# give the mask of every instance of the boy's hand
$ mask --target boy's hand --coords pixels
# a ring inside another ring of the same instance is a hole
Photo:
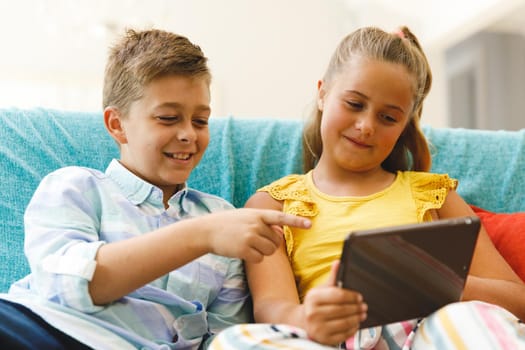
[[[250,262],[261,262],[264,256],[273,254],[280,245],[283,240],[283,235],[282,226],[286,225],[294,227],[305,228],[309,228],[311,224],[310,220],[301,217],[288,214],[275,210],[242,208],[244,209],[228,210],[206,216],[208,220],[213,220],[213,225],[208,235],[209,239],[210,250],[215,254],[232,257],[237,257]]]
[[[359,328],[359,323],[366,318],[367,305],[363,302],[362,297],[359,293],[351,290],[340,288],[335,286],[339,261],[336,261],[332,266],[328,281],[322,286],[312,288],[306,295],[303,305],[307,333],[310,338],[320,343],[330,345],[339,344],[354,335]]]

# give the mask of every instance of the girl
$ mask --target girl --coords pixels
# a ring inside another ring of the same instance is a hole
[[[304,153],[305,175],[290,175],[262,188],[248,200],[246,207],[275,209],[311,218],[311,229],[284,227],[286,245],[259,263],[246,263],[250,289],[253,295],[255,320],[266,325],[241,325],[223,332],[211,347],[269,349],[286,347],[305,348],[323,348],[340,344],[347,348],[377,349],[474,347],[517,348],[525,345],[525,338],[516,336],[519,327],[517,319],[525,317],[525,286],[493,246],[484,229],[481,230],[470,272],[462,297],[465,302],[449,305],[422,321],[414,320],[358,331],[360,322],[366,318],[367,305],[358,292],[334,287],[334,280],[343,240],[349,231],[433,220],[475,214],[456,192],[457,181],[445,175],[428,173],[431,163],[429,148],[420,127],[422,106],[431,86],[431,74],[428,63],[418,41],[407,27],[393,34],[375,28],[362,28],[345,37],[333,55],[325,75],[318,83],[317,105],[312,118],[304,129]]]

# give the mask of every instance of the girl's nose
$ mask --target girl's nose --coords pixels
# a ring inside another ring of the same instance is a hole
[[[370,116],[366,115],[362,115],[356,122],[356,128],[362,132],[364,134],[368,136],[373,134],[374,128],[374,119]]]

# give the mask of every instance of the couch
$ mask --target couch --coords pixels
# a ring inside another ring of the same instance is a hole
[[[24,232],[23,223],[24,210],[41,178],[48,173],[63,166],[76,165],[104,170],[111,159],[118,156],[118,149],[105,130],[100,112],[78,112],[38,108],[32,109],[0,108],[0,292],[6,292],[12,282],[30,272],[23,251]],[[495,131],[425,127],[424,131],[432,145],[433,163],[432,172],[446,173],[460,181],[458,191],[480,216],[497,247],[514,269],[525,279],[525,254],[520,254],[525,245],[525,131]],[[210,120],[211,142],[201,162],[189,179],[190,186],[223,197],[239,208],[257,188],[287,174],[302,172],[301,137],[302,121],[297,119],[215,117]]]

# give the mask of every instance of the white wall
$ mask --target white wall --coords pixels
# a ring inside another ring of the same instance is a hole
[[[312,0],[262,1],[230,0],[226,2],[210,2],[196,2],[193,16],[177,15],[175,10],[173,20],[165,23],[166,28],[185,33],[199,43],[210,59],[210,63],[214,76],[212,101],[215,114],[220,115],[285,117],[292,118],[300,117],[305,107],[314,96],[317,81],[321,76],[332,51],[345,32],[344,5],[341,1]]]
[[[100,110],[102,74],[108,46],[125,27],[147,28],[152,27],[173,31],[187,36],[202,47],[208,57],[214,77],[212,88],[212,104],[214,115],[221,116],[230,115],[252,117],[267,116],[276,117],[299,118],[314,95],[317,80],[321,75],[332,51],[349,26],[345,19],[346,6],[343,1],[307,0],[276,0],[256,1],[234,0],[221,1],[207,0],[154,0],[146,1],[119,0],[111,1],[97,0],[59,1],[20,0],[12,3],[0,2],[0,30],[7,34],[0,59],[0,106],[13,106],[24,107],[41,106],[79,110]]]
[[[445,1],[446,8],[439,12],[436,6],[445,0],[428,1],[398,0],[394,3],[384,0],[191,0],[47,0],[0,1],[0,30],[3,34],[0,59],[0,107],[10,106],[25,107],[41,106],[74,110],[100,110],[102,75],[108,46],[125,27],[147,28],[152,27],[174,31],[187,36],[202,47],[209,58],[214,77],[212,88],[213,115],[221,116],[302,118],[315,93],[316,83],[323,73],[330,56],[340,39],[348,32],[361,25],[377,25],[389,30],[406,23],[420,38],[434,71],[434,84],[426,104],[423,122],[435,126],[447,126],[447,117],[444,54],[447,40],[452,41],[486,25],[486,20],[472,20],[476,13],[481,13],[480,18],[494,17],[495,7],[509,12],[525,0],[469,0],[466,7],[468,23],[458,30],[460,16],[448,16],[451,0]],[[447,16],[455,20],[451,28],[444,25]],[[476,12],[475,4],[482,7]]]

